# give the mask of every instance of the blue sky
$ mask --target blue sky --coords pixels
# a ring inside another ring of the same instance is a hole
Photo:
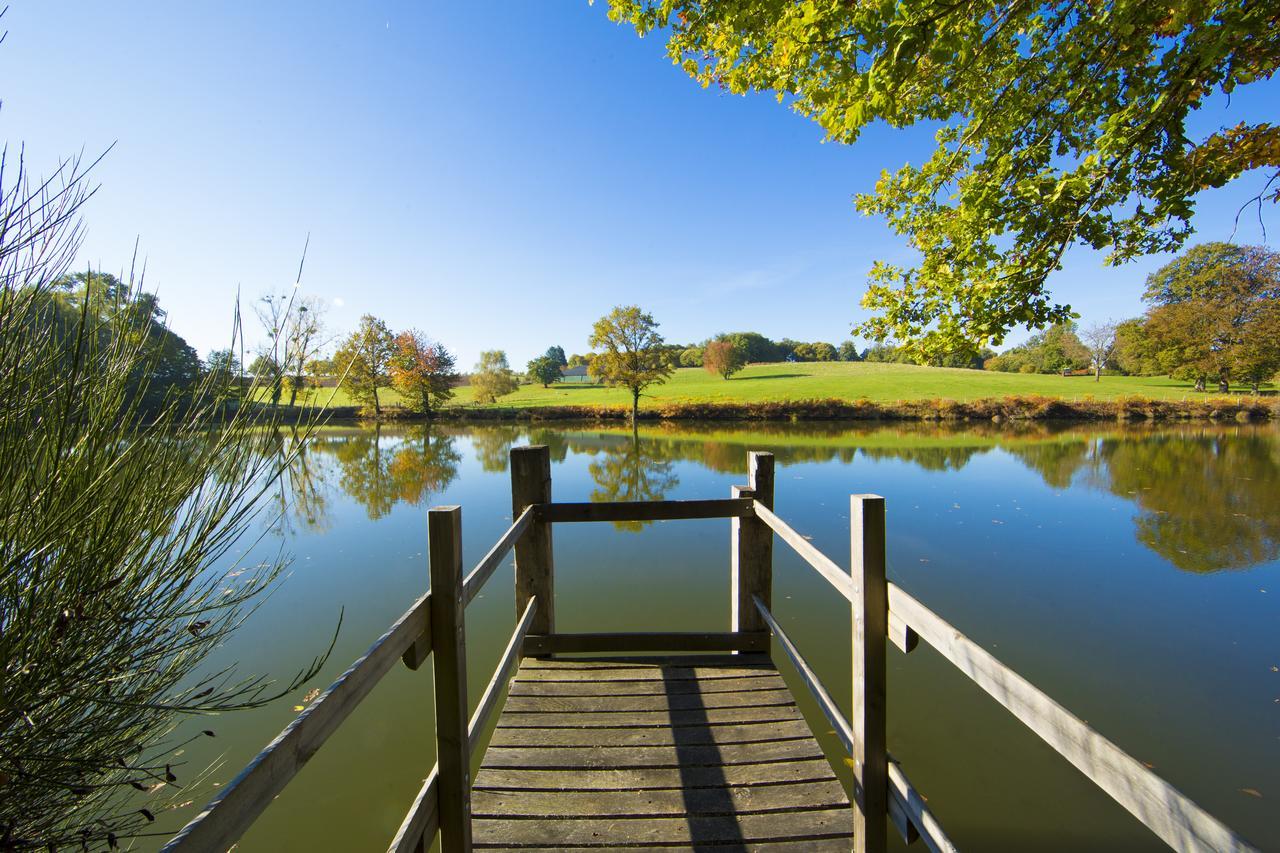
[[[858,304],[873,259],[906,259],[905,249],[880,221],[857,215],[850,197],[870,187],[881,170],[924,159],[930,148],[924,135],[874,128],[854,148],[822,143],[821,129],[764,96],[741,98],[701,89],[666,59],[661,42],[608,22],[605,4],[571,0],[508,3],[90,2],[15,0],[1,24],[10,32],[0,51],[0,139],[25,143],[32,167],[48,173],[63,156],[115,147],[95,173],[101,188],[86,210],[88,233],[80,262],[116,271],[126,266],[136,237],[173,328],[204,354],[229,341],[233,299],[292,286],[306,234],[311,239],[302,288],[328,301],[330,326],[343,333],[368,311],[396,328],[417,327],[453,349],[467,368],[482,349],[504,348],[518,367],[553,343],[584,352],[591,322],[617,304],[638,303],[654,313],[669,341],[697,341],[719,331],[751,329],[776,337],[840,342],[863,314]],[[1052,280],[1052,291],[1082,313],[1084,322],[1139,314],[1143,277],[1164,258],[1106,269],[1098,256],[1080,250]],[[1227,239],[1237,207],[1261,188],[1256,174],[1203,198],[1196,218],[1197,239]],[[1273,81],[1236,92],[1229,111],[1220,100],[1196,119],[1199,130],[1276,115],[1280,89]],[[1261,232],[1250,217],[1235,239],[1261,243]]]

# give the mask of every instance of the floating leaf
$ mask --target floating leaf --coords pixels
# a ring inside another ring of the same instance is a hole
[[[1257,798],[1262,798],[1262,794],[1258,790],[1251,788],[1241,788],[1240,791],[1245,794]]]

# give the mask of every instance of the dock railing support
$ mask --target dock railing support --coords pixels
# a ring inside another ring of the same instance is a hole
[[[470,744],[468,732],[468,700],[467,693],[461,524],[461,508],[456,505],[431,509],[428,514],[429,555],[431,586],[431,624],[434,676],[436,743],[439,769],[438,806],[442,853],[467,853],[471,850],[470,765]]]
[[[871,495],[852,495],[850,511],[851,527],[852,573],[855,589],[852,605],[853,649],[853,728],[855,785],[854,850],[858,853],[883,853],[887,847],[888,789],[887,727],[886,705],[887,669],[888,594],[886,572],[885,504],[883,497]]]
[[[551,523],[536,517],[526,533],[515,545],[515,607],[517,620],[521,617],[530,599],[537,596],[538,604],[529,633],[536,635],[554,634],[554,577]],[[550,450],[545,444],[513,448],[510,453],[510,463],[512,486],[512,518],[516,520],[528,505],[552,503]]]
[[[773,532],[764,521],[753,516],[731,518],[731,630],[736,632],[769,630],[753,600],[757,596],[767,607],[771,607]],[[749,481],[747,487],[731,486],[731,498],[753,498],[772,510],[774,502],[774,457],[772,453],[750,452],[748,459]]]

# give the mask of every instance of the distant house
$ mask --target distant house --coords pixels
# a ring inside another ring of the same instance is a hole
[[[561,367],[561,378],[563,382],[586,383],[592,381],[586,365],[580,365],[571,367]]]

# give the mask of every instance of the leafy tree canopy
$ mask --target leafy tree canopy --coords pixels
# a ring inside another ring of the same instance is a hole
[[[1080,0],[1061,2],[847,2],[831,0],[610,0],[610,17],[633,24],[640,34],[665,29],[669,56],[704,86],[716,85],[734,93],[768,91],[820,124],[832,140],[852,144],[867,125],[880,120],[897,129],[925,122],[936,127],[936,150],[926,162],[883,173],[873,193],[858,196],[859,210],[883,216],[922,256],[917,266],[875,263],[863,305],[877,312],[859,331],[878,340],[894,337],[927,354],[1001,343],[1012,327],[1067,322],[1073,312],[1048,294],[1046,280],[1073,244],[1107,251],[1110,264],[1178,248],[1189,235],[1195,195],[1254,169],[1280,167],[1280,126],[1242,122],[1196,139],[1188,133],[1188,118],[1210,97],[1271,76],[1280,62],[1280,20],[1269,3],[1188,0],[1157,3]],[[1257,199],[1280,200],[1269,183]]]
[[[561,378],[561,365],[552,355],[548,354],[536,358],[530,361],[527,366],[527,371],[529,378],[540,383],[544,388],[557,381]]]
[[[589,344],[600,351],[590,362],[590,372],[609,383],[629,388],[633,398],[632,415],[633,423],[638,413],[638,400],[643,389],[653,384],[664,382],[673,369],[667,361],[663,337],[657,330],[658,324],[650,313],[644,312],[637,306],[620,306],[595,322]]]

